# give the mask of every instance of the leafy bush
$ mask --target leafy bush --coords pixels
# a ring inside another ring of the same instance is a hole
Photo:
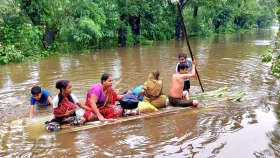
[[[14,45],[10,45],[4,46],[1,44],[0,45],[0,64],[6,64],[12,62],[21,62],[26,60],[26,58],[21,51],[16,49]]]
[[[262,53],[262,62],[271,62],[272,64],[271,68],[272,74],[273,72],[276,76],[280,77],[280,50],[276,49],[277,48],[271,49],[273,48],[269,47]]]
[[[127,29],[126,40],[126,45],[131,46],[129,45],[133,45],[135,41],[134,40],[131,28],[130,26],[127,26],[126,31]]]
[[[66,8],[69,13],[64,20],[60,22],[63,23],[61,30],[60,39],[64,42],[70,43],[68,45],[73,47],[79,49],[91,48],[92,47],[98,46],[99,39],[100,39],[104,36],[102,32],[102,28],[105,24],[106,20],[104,13],[102,9],[98,7],[98,5],[92,2],[86,1],[82,1],[80,2],[76,2],[73,4],[68,8]]]

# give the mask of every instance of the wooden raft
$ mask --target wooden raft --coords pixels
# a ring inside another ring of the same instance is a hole
[[[143,118],[147,118],[158,117],[164,115],[181,112],[181,111],[185,111],[189,109],[190,108],[172,107],[167,107],[169,108],[164,108],[154,112],[139,115],[123,117],[116,118],[118,119],[114,122],[102,123],[98,123],[99,121],[94,122],[90,122],[83,124],[85,125],[79,126],[73,126],[68,129],[69,132],[74,132],[83,130],[90,129],[107,126],[109,125],[116,124],[129,121],[136,120]]]

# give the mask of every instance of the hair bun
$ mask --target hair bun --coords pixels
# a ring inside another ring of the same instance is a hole
[[[60,80],[56,82],[56,88],[61,90],[62,88],[66,88],[68,84],[70,81],[68,80]]]

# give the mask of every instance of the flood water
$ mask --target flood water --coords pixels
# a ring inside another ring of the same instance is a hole
[[[101,75],[105,72],[112,72],[114,79],[114,89],[120,94],[129,88],[133,88],[144,82],[151,71],[155,69],[159,70],[164,84],[163,92],[167,94],[170,86],[170,80],[178,61],[177,57],[179,52],[185,52],[189,55],[188,49],[185,41],[173,41],[162,43],[158,43],[152,46],[139,46],[128,48],[119,48],[93,51],[87,54],[75,54],[44,59],[37,62],[23,63],[0,66],[0,157],[7,157],[197,157],[206,158],[223,157],[231,158],[242,157],[246,158],[255,157],[280,157],[280,135],[279,121],[280,101],[279,97],[280,85],[279,81],[270,73],[269,64],[261,62],[261,57],[259,53],[267,48],[277,30],[276,28],[252,30],[248,32],[193,39],[189,39],[197,65],[197,69],[205,92],[225,87],[229,88],[229,95],[239,91],[246,93],[241,101],[225,101],[226,97],[202,99],[199,108],[191,108],[187,111],[154,118],[142,119],[99,128],[61,134],[55,133],[48,133],[44,131],[44,125],[35,122],[43,117],[51,118],[51,108],[36,109],[36,117],[32,121],[28,119],[30,88],[36,84],[50,91],[54,97],[59,92],[55,87],[55,82],[61,79],[70,79],[73,85],[73,92],[80,101],[84,103],[87,90],[94,84],[100,82]],[[191,79],[191,91],[193,95],[202,92],[198,81]]]

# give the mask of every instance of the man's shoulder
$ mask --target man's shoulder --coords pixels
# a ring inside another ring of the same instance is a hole
[[[50,91],[43,89],[42,90],[42,94],[47,97],[50,97],[48,96],[52,97],[51,93],[50,92]]]
[[[177,78],[182,74],[178,73],[176,73],[172,75],[172,78]]]
[[[173,75],[176,75],[172,78],[176,78],[178,80],[182,80],[186,79],[186,75],[188,74],[184,74],[178,73]]]

